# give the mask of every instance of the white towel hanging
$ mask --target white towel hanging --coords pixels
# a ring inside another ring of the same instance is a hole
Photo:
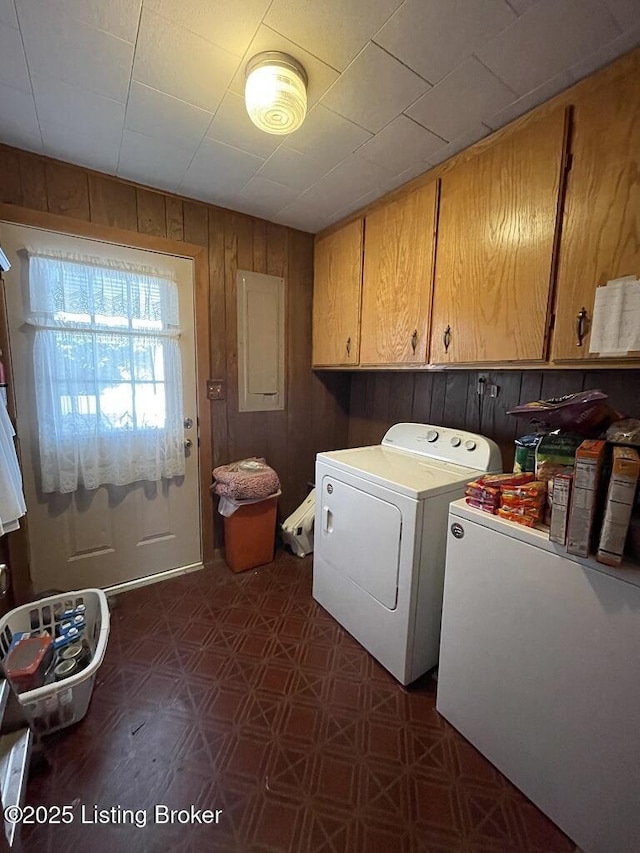
[[[19,520],[26,512],[26,507],[23,490],[21,473],[15,448],[14,440],[15,432],[7,411],[5,401],[0,394],[0,536],[19,528]]]

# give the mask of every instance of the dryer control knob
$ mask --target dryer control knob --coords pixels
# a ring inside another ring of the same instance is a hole
[[[435,430],[429,430],[427,434],[427,441],[431,442],[435,442],[437,440],[439,433]]]
[[[467,440],[465,443],[465,448],[469,451],[473,451],[476,447],[476,442],[472,440]]]
[[[453,436],[450,441],[451,445],[451,446],[456,447],[460,446],[461,442],[461,438],[458,436]]]

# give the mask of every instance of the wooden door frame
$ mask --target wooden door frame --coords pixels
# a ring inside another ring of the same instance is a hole
[[[131,248],[152,251],[192,259],[193,265],[195,356],[196,360],[196,396],[199,440],[198,445],[200,489],[200,517],[203,564],[210,563],[214,557],[214,535],[213,510],[210,492],[212,462],[211,411],[206,392],[206,382],[209,377],[211,353],[209,329],[209,269],[208,248],[204,246],[90,222],[47,212],[43,212],[0,202],[0,221],[52,231],[71,236],[107,242]],[[27,552],[25,535],[22,545],[17,549],[20,563],[24,563]],[[16,598],[21,598],[28,584],[19,583]],[[27,564],[12,567],[19,570],[29,569]]]

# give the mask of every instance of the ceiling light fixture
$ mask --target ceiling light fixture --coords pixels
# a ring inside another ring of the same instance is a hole
[[[260,129],[268,133],[281,135],[291,133],[300,127],[305,118],[307,106],[307,75],[302,65],[289,55],[274,50],[255,55],[248,63],[246,69],[245,100],[247,111],[253,123]]]

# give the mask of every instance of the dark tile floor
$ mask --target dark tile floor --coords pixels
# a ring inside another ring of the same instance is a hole
[[[23,829],[24,850],[52,853],[62,850],[119,851],[233,851],[237,853],[440,853],[526,853],[569,853],[574,845],[436,713],[434,683],[428,678],[403,690],[311,597],[311,562],[280,553],[272,565],[236,576],[223,565],[123,594],[112,611],[109,645],[86,719],[78,725],[48,738],[50,768],[31,778],[26,799],[31,805],[74,804],[74,824]],[[191,807],[222,810],[217,825],[154,824],[152,811],[158,803],[178,810]],[[95,808],[144,810],[138,821],[145,826],[80,824],[82,803],[88,820]]]

